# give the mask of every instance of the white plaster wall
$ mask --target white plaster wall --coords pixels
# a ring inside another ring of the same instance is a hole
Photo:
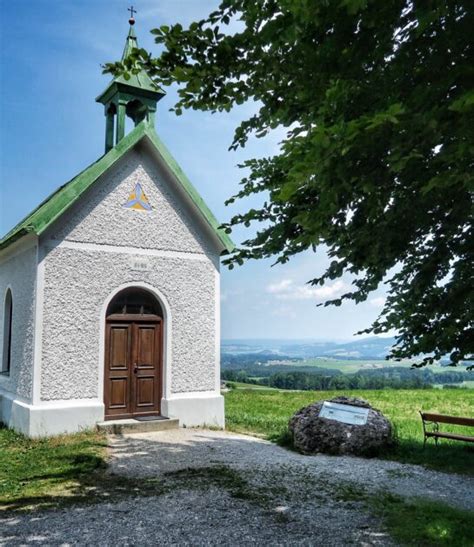
[[[45,275],[41,378],[41,400],[85,398],[102,398],[102,387],[99,380],[104,357],[100,354],[101,323],[104,303],[114,290],[126,283],[148,284],[164,295],[171,309],[171,363],[165,363],[170,369],[170,393],[215,391],[216,385],[218,354],[215,296],[216,265],[205,256],[191,258],[164,256],[146,256],[149,271],[133,271],[131,264],[135,256],[126,252],[87,250],[77,247],[58,247],[46,250],[44,261]]]
[[[31,401],[33,385],[34,333],[35,293],[37,252],[36,245],[24,250],[20,251],[9,258],[0,258],[0,360],[3,356],[4,306],[6,291],[9,286],[12,290],[13,302],[12,345],[10,376],[0,375],[0,392],[5,392]]]
[[[163,167],[151,157],[144,145],[138,144],[94,184],[92,188],[58,221],[45,237],[57,240],[135,247],[146,249],[156,249],[198,253],[216,254],[216,249],[206,234],[201,223],[194,218],[195,214],[183,200],[177,191],[175,182],[168,179]],[[138,181],[141,185],[152,207],[151,211],[147,212],[124,208],[123,206]]]

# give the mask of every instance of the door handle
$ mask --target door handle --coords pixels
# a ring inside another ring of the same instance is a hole
[[[137,363],[134,363],[134,367],[133,371],[135,375],[136,373],[137,375],[138,369]]]

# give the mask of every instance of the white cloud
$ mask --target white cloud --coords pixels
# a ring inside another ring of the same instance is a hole
[[[278,294],[283,292],[287,290],[292,286],[293,282],[291,279],[284,279],[279,282],[272,284],[268,285],[267,290],[267,292],[275,294]]]
[[[279,282],[268,285],[266,289],[268,293],[275,294],[278,299],[283,300],[323,300],[340,297],[349,288],[342,280],[338,280],[333,283],[318,287],[311,286],[307,284],[303,285],[296,285],[292,279],[284,279]]]
[[[380,308],[384,306],[385,302],[385,297],[376,297],[369,300],[369,304],[374,307]]]

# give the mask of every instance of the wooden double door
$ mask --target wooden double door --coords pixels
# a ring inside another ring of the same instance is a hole
[[[104,391],[105,413],[105,419],[118,419],[135,417],[159,415],[162,390],[162,356],[163,322],[161,317],[148,315],[113,315],[107,318],[106,327]]]

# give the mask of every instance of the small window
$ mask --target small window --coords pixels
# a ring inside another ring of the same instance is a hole
[[[156,299],[147,291],[139,288],[129,288],[131,289],[126,289],[117,294],[109,305],[106,314],[108,316],[117,314],[124,315],[130,314],[149,315],[155,315],[163,317],[162,311],[160,306]]]
[[[3,345],[3,353],[1,373],[7,376],[10,372],[11,366],[12,335],[12,327],[13,311],[12,294],[10,289],[8,289],[6,294],[4,308]]]

